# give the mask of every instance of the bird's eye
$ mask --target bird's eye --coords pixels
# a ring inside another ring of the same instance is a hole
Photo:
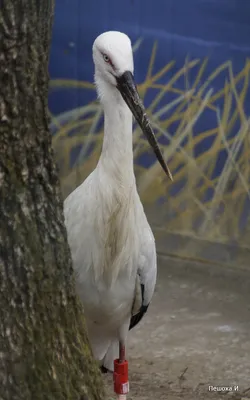
[[[103,54],[103,57],[104,61],[108,63],[109,61],[110,63],[110,58],[105,54]]]

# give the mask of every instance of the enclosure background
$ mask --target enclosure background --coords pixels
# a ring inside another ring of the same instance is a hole
[[[250,95],[249,91],[250,51],[250,2],[246,0],[141,0],[59,0],[56,4],[50,64],[51,79],[49,101],[54,148],[59,167],[64,198],[94,169],[100,154],[103,135],[103,112],[97,100],[93,80],[92,44],[97,35],[107,30],[119,30],[129,35],[134,47],[136,81],[166,159],[174,176],[174,183],[168,182],[138,127],[134,127],[134,162],[139,192],[155,231],[159,251],[179,256],[206,260],[211,258],[219,263],[249,266],[250,203],[249,178],[250,137],[249,132]]]

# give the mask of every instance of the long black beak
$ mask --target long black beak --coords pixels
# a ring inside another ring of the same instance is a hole
[[[129,71],[127,71],[117,79],[117,88],[120,92],[124,100],[130,109],[146,137],[149,143],[153,149],[156,156],[163,169],[168,177],[173,181],[173,178],[169,168],[165,162],[162,155],[152,128],[149,120],[146,114],[145,109],[141,100],[138,93],[134,79],[133,74]]]

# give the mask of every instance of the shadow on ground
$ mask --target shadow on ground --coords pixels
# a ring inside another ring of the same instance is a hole
[[[221,269],[212,265],[203,266],[197,263],[164,257],[159,257],[158,264],[158,281],[153,301],[147,314],[141,323],[130,333],[128,353],[130,373],[130,384],[131,390],[128,400],[173,400],[184,399],[188,400],[231,399],[250,399],[250,273],[231,269]],[[112,391],[112,377],[105,377],[110,398],[114,398]],[[209,385],[229,387],[221,392],[209,391]]]

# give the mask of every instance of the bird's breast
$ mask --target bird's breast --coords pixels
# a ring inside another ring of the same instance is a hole
[[[99,178],[95,172],[87,180],[85,184],[75,190],[65,203],[65,216],[69,243],[71,251],[76,278],[77,291],[82,301],[87,318],[102,324],[106,321],[115,324],[129,316],[131,312],[134,296],[137,270],[143,247],[143,240],[144,232],[149,228],[136,189],[133,187],[127,191],[126,196],[121,196],[120,192],[114,189],[111,182]]]

